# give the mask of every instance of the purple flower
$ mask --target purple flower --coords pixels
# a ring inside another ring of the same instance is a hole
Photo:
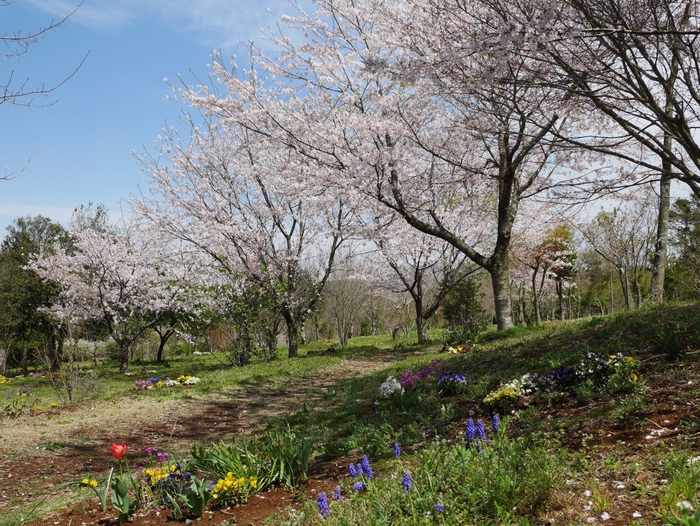
[[[401,452],[400,446],[398,442],[397,441],[394,445],[394,455],[397,460],[400,456]]]
[[[342,500],[342,496],[341,493],[339,485],[338,487],[337,485],[334,491],[334,495],[333,496],[334,500]]]
[[[438,513],[443,513],[445,509],[444,505],[440,503],[439,503],[435,505],[435,511]]]
[[[149,447],[145,449],[145,453],[149,455],[151,455],[157,452],[157,449],[153,447]]]
[[[406,493],[410,492],[412,485],[412,483],[410,475],[408,472],[404,472],[402,483],[402,487],[405,489]]]
[[[484,424],[482,419],[478,419],[476,425],[476,429],[478,437],[482,440],[486,440],[487,439],[485,431]]]
[[[157,377],[148,378],[150,383],[155,385],[157,383],[163,381],[159,378]]]
[[[362,464],[358,463],[357,465],[356,463],[356,471],[358,476],[360,476],[364,474]]]
[[[320,515],[325,519],[330,514],[330,509],[325,492],[318,494],[318,499],[317,504]]]
[[[368,458],[365,454],[362,458],[361,462],[362,472],[369,480],[373,480],[373,475]]]
[[[473,419],[469,418],[466,425],[466,437],[468,442],[472,442],[476,440],[476,433]]]
[[[358,473],[354,464],[352,463],[350,463],[349,468],[349,474],[351,478],[354,478],[358,476]]]
[[[492,429],[494,433],[498,433],[498,431],[500,423],[500,419],[498,415],[496,414],[493,416]]]
[[[359,491],[364,490],[366,486],[365,486],[364,482],[360,481],[353,484],[353,488],[357,491]]]

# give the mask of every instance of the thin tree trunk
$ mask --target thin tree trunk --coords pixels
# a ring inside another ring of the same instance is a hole
[[[670,163],[664,159],[662,165],[664,171],[660,183],[659,210],[657,228],[655,250],[652,273],[652,280],[650,294],[650,301],[655,304],[663,302],[663,297],[667,256],[670,201],[671,182],[671,178],[669,174],[671,167]],[[671,142],[670,137],[665,134],[664,143],[666,147],[666,141]]]
[[[538,269],[533,272],[532,280],[533,302],[535,319],[535,323],[538,325],[541,324],[541,317],[539,301],[539,296],[537,291],[536,280]]]
[[[624,267],[618,268],[618,271],[620,280],[626,308],[627,310],[631,310],[629,283],[628,275],[627,271]]]
[[[23,346],[21,362],[22,374],[27,377],[28,371],[28,347],[27,342],[25,339],[23,342]],[[54,370],[52,365],[52,371]]]
[[[125,343],[120,344],[120,368],[119,370],[120,374],[124,374],[127,372],[129,360],[129,347],[130,347],[128,342],[123,342]]]

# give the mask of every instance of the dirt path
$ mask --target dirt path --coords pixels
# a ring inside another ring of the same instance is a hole
[[[327,411],[330,402],[323,400],[324,394],[344,380],[368,374],[390,365],[397,357],[386,355],[373,360],[344,360],[307,378],[273,382],[267,388],[230,387],[190,399],[154,399],[145,393],[114,400],[94,402],[89,405],[52,410],[38,415],[28,415],[12,420],[4,420],[0,432],[0,518],[4,511],[24,507],[37,498],[37,494],[63,491],[57,486],[76,480],[90,472],[105,473],[113,464],[108,448],[112,442],[127,442],[132,462],[145,461],[144,449],[150,446],[184,453],[194,441],[230,439],[242,432],[250,432],[263,428],[270,419],[294,414],[304,408],[311,411],[321,407]]]

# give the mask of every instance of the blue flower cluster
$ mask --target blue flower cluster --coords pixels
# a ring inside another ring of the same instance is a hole
[[[472,443],[477,442],[477,448],[480,450],[481,445],[477,441],[477,437],[481,441],[486,441],[487,437],[484,423],[482,419],[477,419],[476,426],[472,417],[467,420],[465,432],[467,443],[471,444]],[[491,427],[494,434],[498,432],[500,421],[499,416],[494,414]]]

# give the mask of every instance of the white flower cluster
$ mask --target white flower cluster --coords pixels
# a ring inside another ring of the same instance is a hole
[[[529,396],[533,391],[532,375],[528,373],[518,379],[514,379],[502,385],[496,390],[488,394],[484,399],[485,404],[493,403],[505,398],[513,400],[516,400],[522,396]]]
[[[396,378],[390,375],[380,386],[380,396],[383,398],[388,398],[394,393],[398,391],[402,394],[404,393],[404,389]]]

